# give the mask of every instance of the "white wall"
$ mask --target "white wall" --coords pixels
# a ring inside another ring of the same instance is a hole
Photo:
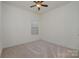
[[[2,47],[2,22],[1,15],[2,15],[1,11],[2,7],[1,8],[2,3],[1,5],[2,2],[0,0],[0,55],[1,57]]]
[[[79,28],[78,23],[79,15],[78,17],[79,13],[79,3],[77,2],[73,2],[69,4],[53,10],[47,13],[42,16],[42,20],[40,17],[36,17],[38,16],[25,10],[17,7],[6,4],[3,4],[2,7],[2,18],[3,22],[2,20],[3,34],[3,40],[2,38],[3,47],[8,47],[13,46],[15,45],[24,43],[32,41],[39,39],[39,35],[31,35],[31,22],[33,19],[37,19],[39,18],[41,19],[40,22],[41,27],[40,32],[40,36],[41,36],[40,38],[51,42],[65,46],[70,48],[79,49],[79,43],[78,45],[79,41],[79,30],[78,32]]]
[[[41,21],[41,39],[43,39],[51,42],[54,43],[65,46],[66,47],[72,48],[75,49],[79,49],[79,2],[71,2],[71,3],[66,5],[59,8],[57,8],[43,15]]]
[[[31,35],[31,20],[34,19],[35,19],[36,15],[34,15],[34,14],[27,11],[23,9],[13,6],[3,3],[2,8],[2,12],[3,12],[2,16],[3,24],[3,37],[2,44],[3,42],[3,47],[7,47],[14,46],[15,45],[24,43],[32,41],[39,39],[39,35]]]
[[[1,11],[2,7],[1,6],[1,1],[0,3],[0,47],[1,49],[1,45],[2,33],[2,21],[1,17],[2,13]]]

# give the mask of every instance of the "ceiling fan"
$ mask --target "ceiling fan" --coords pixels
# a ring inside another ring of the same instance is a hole
[[[37,7],[38,8],[38,12],[39,11],[41,7],[48,7],[48,5],[42,3],[45,1],[32,1],[36,4],[29,7],[33,8],[31,7]]]

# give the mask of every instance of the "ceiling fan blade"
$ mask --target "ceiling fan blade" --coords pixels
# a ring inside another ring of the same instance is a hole
[[[29,7],[31,7],[31,8],[36,6],[37,5],[33,5]]]
[[[41,6],[48,7],[48,5],[41,4]]]
[[[40,9],[40,7],[38,7],[38,12]]]
[[[35,3],[37,3],[37,1],[32,1]]]
[[[45,1],[40,1],[40,3],[44,2]]]
[[[35,3],[41,3],[45,1],[43,1],[32,1]]]

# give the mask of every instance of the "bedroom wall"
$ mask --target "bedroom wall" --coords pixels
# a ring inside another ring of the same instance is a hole
[[[71,3],[66,5],[59,8],[58,8],[46,13],[47,14],[42,15],[41,19],[40,17],[37,17],[37,15],[29,12],[23,9],[13,6],[6,4],[2,4],[2,18],[3,22],[2,20],[3,33],[3,37],[2,42],[3,48],[12,46],[28,42],[36,40],[38,40],[40,36],[40,39],[46,40],[51,42],[54,43],[65,46],[70,48],[79,49],[79,39],[78,41],[79,37],[78,38],[79,34],[79,30],[78,32],[79,28],[78,24],[79,20],[78,22],[79,16],[78,18],[79,12],[79,2],[73,2]],[[40,35],[31,35],[31,21],[35,19],[39,19],[40,24],[39,26],[41,27],[40,31]]]
[[[1,57],[2,47],[2,22],[1,15],[2,15],[1,11],[2,7],[1,4],[2,2],[0,0],[0,55]]]
[[[3,3],[2,5],[2,9],[3,15],[2,13],[3,27],[3,38],[2,42],[3,44],[3,48],[12,46],[24,43],[32,41],[37,40],[39,39],[39,35],[31,35],[31,21],[34,19],[39,19],[35,17],[37,16],[36,15],[27,11],[23,9],[19,8],[18,7]]]
[[[66,5],[59,8],[57,8],[43,15],[41,21],[41,39],[46,40],[53,43],[61,45],[67,47],[75,49],[79,49],[79,2],[71,2],[71,3]]]
[[[1,1],[0,4],[0,47],[1,49],[1,45],[2,33],[2,21],[1,17],[2,13],[1,10],[2,12]]]

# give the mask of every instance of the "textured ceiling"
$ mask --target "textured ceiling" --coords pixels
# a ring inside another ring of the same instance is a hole
[[[32,8],[28,7],[34,4],[34,2],[30,1],[5,1],[2,3],[5,3],[19,7],[27,10],[33,12],[38,12],[37,8],[36,7]],[[41,7],[41,11],[40,9],[39,13],[45,13],[56,8],[63,6],[71,2],[67,1],[44,1],[46,2],[42,2],[49,5],[48,6],[47,8],[45,7]]]

